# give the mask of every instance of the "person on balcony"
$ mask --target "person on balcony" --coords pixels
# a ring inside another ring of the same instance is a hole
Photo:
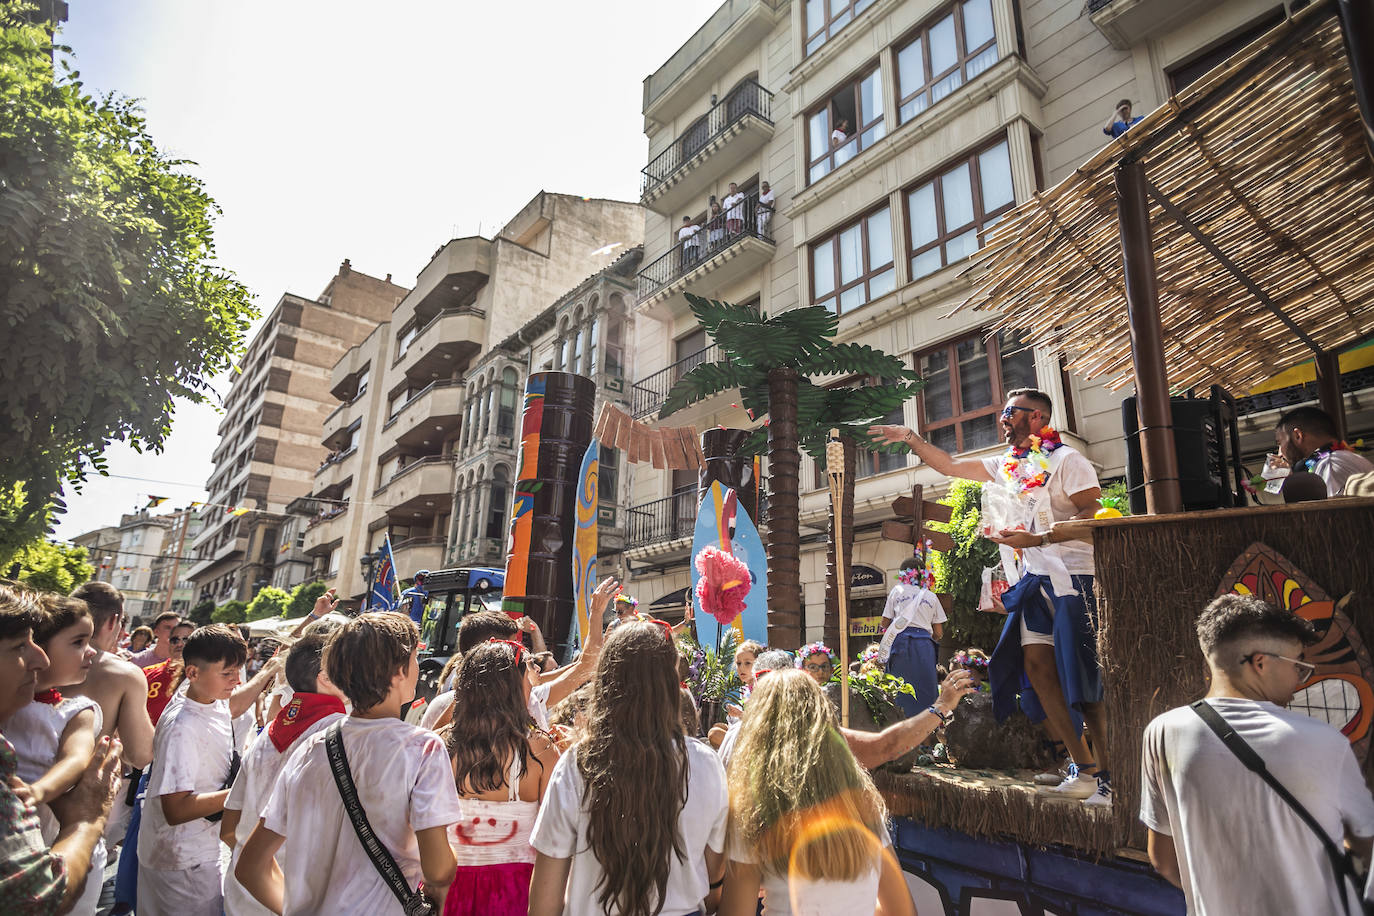
[[[1112,117],[1103,129],[1104,134],[1114,139],[1119,137],[1135,124],[1142,120],[1142,116],[1132,117],[1132,102],[1128,99],[1122,99],[1117,104]]]
[[[725,221],[721,204],[713,201],[710,205],[707,227],[708,233],[708,252],[712,252],[718,248],[724,239],[725,231]]]
[[[775,196],[768,181],[763,181],[760,186],[760,192],[756,207],[756,222],[758,235],[766,238],[769,234],[769,228],[774,210]]]
[[[742,232],[744,223],[744,207],[745,195],[740,192],[736,183],[732,181],[729,185],[729,193],[724,200],[726,230],[731,237],[737,236]]]
[[[684,216],[681,228],[678,233],[678,238],[681,249],[681,267],[684,271],[690,268],[698,259],[700,240],[696,237],[700,231],[700,227],[696,225],[691,216]]]

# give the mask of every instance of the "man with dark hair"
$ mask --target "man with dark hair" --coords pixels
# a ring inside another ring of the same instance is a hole
[[[155,642],[145,650],[132,656],[130,661],[142,669],[168,660],[172,654],[169,643],[169,638],[173,629],[180,621],[180,615],[172,612],[163,612],[156,617],[152,627]]]
[[[519,632],[519,625],[511,616],[498,611],[479,611],[466,615],[460,622],[458,632],[457,651],[459,655],[465,655],[474,647],[491,639],[517,639]]]
[[[1374,464],[1350,449],[1348,445],[1337,438],[1335,421],[1324,411],[1314,406],[1302,406],[1289,411],[1280,416],[1275,427],[1275,440],[1281,456],[1292,470],[1312,472],[1325,481],[1328,496],[1341,496],[1344,492],[1347,480],[1352,476],[1374,470]]]
[[[984,491],[984,505],[1000,506],[999,513],[988,513],[984,521],[998,526],[988,537],[1001,546],[1002,564],[1013,587],[1001,596],[1008,618],[989,665],[994,711],[1000,721],[1017,709],[1023,673],[1035,690],[1050,736],[1064,743],[1073,761],[1060,785],[1039,789],[1050,796],[1083,800],[1090,805],[1110,805],[1111,798],[1104,691],[1096,653],[1096,603],[1093,588],[1094,567],[1092,547],[1055,531],[1057,522],[1092,517],[1099,507],[1100,488],[1096,473],[1086,457],[1063,442],[1051,423],[1052,399],[1043,391],[1031,388],[1009,390],[999,421],[1006,451],[980,458],[954,457],[905,426],[873,426],[868,433],[878,444],[903,443],[940,474],[997,485]],[[1081,731],[1085,719],[1094,745],[1089,749]]]
[[[437,735],[399,720],[402,708],[413,698],[418,677],[418,628],[403,613],[364,613],[335,631],[324,650],[324,664],[329,680],[352,702],[352,714],[301,742],[281,771],[261,817],[241,851],[234,874],[248,892],[272,912],[301,912],[389,914],[402,912],[401,906],[370,860],[350,822],[331,768],[326,738],[339,735],[360,805],[381,845],[391,853],[411,889],[423,880],[424,890],[438,909],[455,871],[455,860],[445,833],[462,817],[448,752]],[[281,850],[280,870],[271,861]]]
[[[243,763],[225,802],[225,814],[220,826],[220,837],[233,851],[224,884],[225,911],[240,916],[271,913],[252,897],[234,875],[234,869],[243,846],[258,823],[282,768],[294,748],[345,715],[343,695],[321,668],[326,636],[309,633],[297,640],[287,654],[284,671],[294,694],[275,716],[266,729],[256,737],[244,756]]]
[[[239,683],[240,669],[247,659],[247,646],[237,630],[221,623],[195,629],[182,648],[182,662],[187,689],[184,700],[169,704],[158,722],[138,842],[137,912],[142,916],[218,916],[222,911],[222,874],[219,864],[220,846],[218,825],[228,791],[239,764],[238,743],[232,727],[229,700]]]
[[[96,701],[102,712],[101,736],[117,734],[122,743],[125,762],[135,769],[146,768],[152,757],[153,725],[146,707],[148,683],[142,671],[135,665],[118,656],[118,645],[125,617],[122,594],[111,584],[97,581],[85,583],[72,592],[72,597],[86,601],[95,627],[90,643],[98,652],[84,683],[67,688],[65,692],[75,696],[86,696]],[[110,829],[122,837],[129,810],[125,805],[110,821]]]
[[[1179,707],[1158,716],[1146,728],[1143,741],[1141,819],[1149,829],[1148,852],[1159,874],[1184,891],[1189,913],[1361,913],[1358,890],[1336,874],[1320,840],[1276,789],[1246,767],[1202,716],[1214,713],[1260,757],[1269,773],[1301,804],[1337,847],[1345,838],[1359,854],[1368,854],[1374,830],[1374,802],[1346,736],[1326,722],[1284,708],[1316,667],[1303,659],[1304,649],[1318,640],[1310,622],[1250,596],[1230,594],[1215,599],[1199,616],[1195,630],[1212,679],[1201,709]]]

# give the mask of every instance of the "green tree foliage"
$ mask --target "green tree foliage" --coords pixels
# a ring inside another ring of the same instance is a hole
[[[213,617],[215,610],[214,601],[207,599],[200,602],[191,608],[188,615],[190,620],[198,626],[203,626],[213,622]]]
[[[256,593],[248,604],[246,610],[246,619],[252,621],[272,617],[281,617],[289,605],[291,596],[283,590],[272,586],[265,586]]]
[[[204,403],[213,377],[229,368],[256,311],[245,288],[215,262],[212,222],[219,210],[185,162],[158,150],[135,101],[113,95],[91,97],[62,57],[70,49],[55,48],[46,28],[32,23],[27,3],[0,0],[0,293],[0,323],[8,357],[0,365],[0,563],[47,528],[51,513],[66,508],[58,495],[63,481],[77,486],[88,468],[103,472],[102,453],[112,441],[125,441],[138,450],[160,450],[170,429],[175,398]]]
[[[88,553],[85,547],[60,545],[46,540],[39,540],[24,546],[13,556],[13,563],[18,565],[17,579],[35,588],[59,593],[64,595],[90,579],[96,569],[87,560]]]
[[[246,618],[247,603],[239,600],[231,600],[217,607],[211,615],[211,620],[216,623],[235,624],[244,622]]]
[[[949,553],[935,552],[932,562],[937,592],[951,594],[953,605],[945,628],[946,639],[959,648],[973,646],[991,652],[1005,621],[1004,615],[978,611],[983,568],[994,566],[999,562],[998,546],[980,535],[980,523],[982,483],[955,478],[948,493],[940,502],[952,508],[951,521],[946,525],[932,523],[932,528],[948,531],[955,543],[955,549]]]
[[[297,585],[290,594],[290,600],[282,616],[288,618],[297,618],[309,614],[313,609],[316,600],[328,589],[324,582],[314,581]]]

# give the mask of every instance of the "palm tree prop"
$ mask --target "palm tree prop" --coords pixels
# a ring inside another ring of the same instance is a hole
[[[683,375],[668,392],[659,419],[722,392],[739,390],[741,405],[759,425],[752,430],[739,451],[745,455],[767,454],[769,470],[768,599],[770,645],[796,650],[803,642],[802,598],[799,555],[799,463],[802,448],[823,465],[830,430],[835,427],[850,445],[872,451],[900,452],[901,445],[876,446],[866,435],[866,428],[901,406],[922,387],[923,381],[902,359],[862,344],[833,342],[838,329],[838,316],[819,306],[792,309],[770,316],[748,307],[689,294],[685,295],[698,321],[723,355],[720,361],[702,364]],[[883,385],[859,387],[821,387],[813,379],[829,377],[841,379],[858,375],[884,379]],[[852,508],[853,473],[847,477],[847,505]],[[847,588],[848,574],[838,577]]]

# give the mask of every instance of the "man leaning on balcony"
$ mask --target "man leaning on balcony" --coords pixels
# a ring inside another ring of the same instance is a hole
[[[683,271],[688,269],[698,260],[700,241],[697,236],[701,228],[695,224],[692,217],[684,215],[682,226],[678,233],[678,239],[681,246],[681,267]]]

